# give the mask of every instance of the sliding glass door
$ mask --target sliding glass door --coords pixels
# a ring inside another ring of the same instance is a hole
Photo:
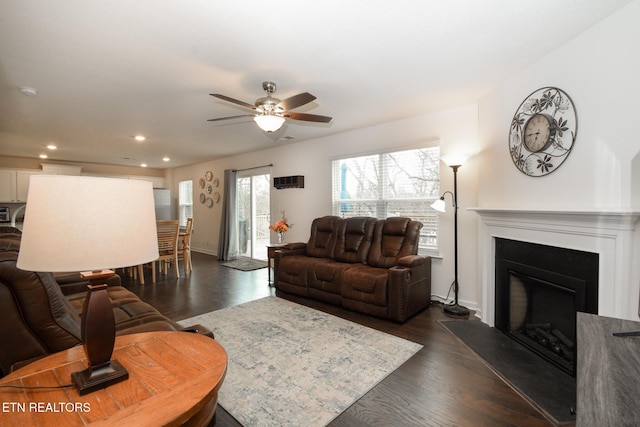
[[[239,256],[244,256],[252,258],[266,260],[267,256],[266,246],[269,242],[270,184],[270,174],[263,169],[238,172],[237,183],[237,207],[239,247]]]

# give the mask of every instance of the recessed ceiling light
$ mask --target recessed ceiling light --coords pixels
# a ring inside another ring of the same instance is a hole
[[[146,137],[142,135],[136,135],[134,138],[136,141],[141,142],[145,141],[146,139]]]
[[[48,144],[46,147],[47,149],[52,150],[56,150],[58,147],[54,144]]]
[[[41,154],[40,153],[39,158],[43,159],[47,159],[48,157],[48,155],[46,154]]]
[[[165,162],[169,162],[170,160],[170,158],[168,157],[163,157],[162,161],[163,160]]]
[[[144,168],[148,167],[147,166],[147,164],[145,163],[141,163],[140,166]]]
[[[18,88],[21,93],[28,96],[37,96],[37,91],[35,88],[29,87],[20,87]]]

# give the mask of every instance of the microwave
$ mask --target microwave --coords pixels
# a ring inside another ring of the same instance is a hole
[[[7,223],[11,222],[10,208],[6,207],[0,207],[0,223]]]

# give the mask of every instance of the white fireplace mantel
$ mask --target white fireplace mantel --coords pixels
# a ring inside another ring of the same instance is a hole
[[[640,211],[608,211],[593,210],[589,211],[545,210],[468,208],[481,216],[481,224],[479,230],[479,245],[481,249],[482,287],[482,321],[494,327],[495,311],[495,238],[502,238],[565,248],[595,253],[599,254],[599,287],[598,310],[599,315],[632,320],[638,320],[639,286],[633,279],[633,241],[635,225],[640,217]]]

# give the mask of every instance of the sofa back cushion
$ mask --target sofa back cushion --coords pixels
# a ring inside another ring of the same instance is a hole
[[[397,264],[397,260],[404,256],[417,254],[419,241],[419,234],[422,227],[422,223],[418,221],[414,221],[409,218],[399,217],[393,217],[382,220],[378,220],[375,226],[372,244],[369,253],[368,264],[375,267],[384,268],[390,268]]]
[[[354,217],[343,220],[340,224],[338,231],[334,258],[338,261],[349,263],[366,263],[372,240],[375,226],[377,219],[369,217]]]
[[[338,226],[341,221],[341,218],[334,216],[325,216],[323,217],[314,219],[311,226],[311,232],[309,240],[306,247],[306,255],[311,257],[326,258],[333,258],[337,238]]]
[[[2,286],[2,298],[0,298],[0,308],[5,318],[11,320],[10,324],[5,324],[0,329],[2,346],[12,350],[7,354],[1,353],[3,372],[9,363],[60,351],[81,343],[80,318],[71,304],[64,296],[52,273],[39,273],[21,270],[16,267],[20,235],[0,235],[0,258],[0,282]],[[4,359],[5,355],[16,360]]]

